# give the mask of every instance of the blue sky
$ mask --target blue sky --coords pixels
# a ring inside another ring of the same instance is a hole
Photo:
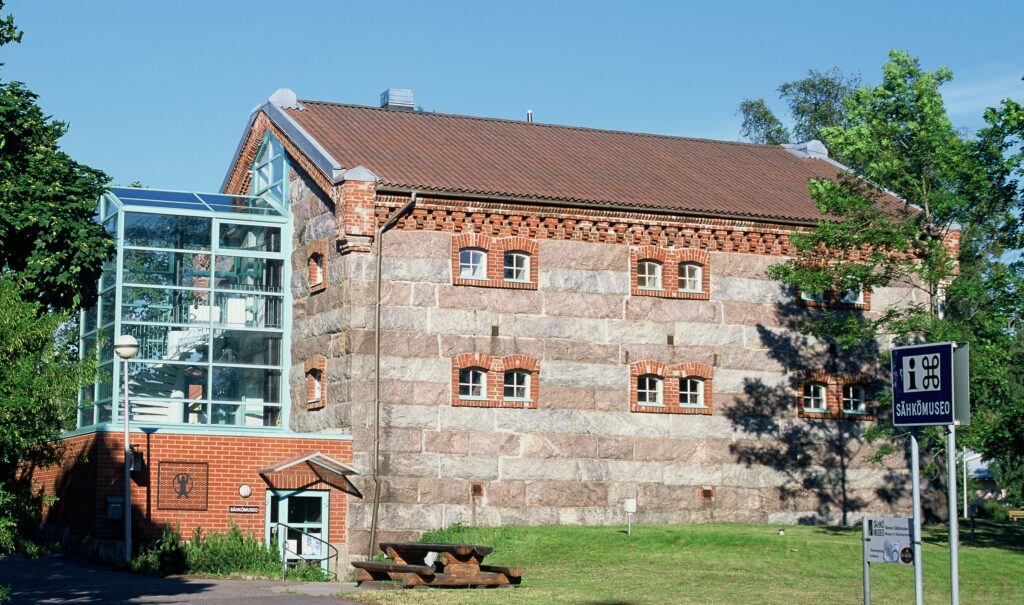
[[[374,105],[385,87],[412,88],[418,104],[430,111],[519,119],[531,108],[538,122],[733,140],[739,139],[736,107],[743,98],[764,96],[778,108],[775,87],[804,75],[809,68],[839,67],[876,83],[889,48],[909,50],[929,69],[946,64],[956,77],[944,90],[954,123],[967,129],[978,128],[982,109],[1008,96],[1024,100],[1023,2],[764,1],[736,2],[403,2],[282,1],[244,0],[154,2],[119,0],[8,0],[5,9],[26,33],[22,44],[0,48],[0,80],[22,80],[39,95],[44,110],[72,126],[62,145],[77,159],[109,173],[117,184],[137,179],[149,186],[210,191],[218,188],[251,109],[279,87],[293,88],[301,98]]]

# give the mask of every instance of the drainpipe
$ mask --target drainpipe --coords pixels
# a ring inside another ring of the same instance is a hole
[[[383,235],[414,207],[417,200],[417,192],[413,190],[409,201],[387,220],[381,227],[377,229],[375,243],[376,250],[375,301],[374,344],[375,371],[374,378],[374,416],[372,478],[374,484],[373,493],[373,505],[367,558],[372,559],[374,555],[377,531],[381,486],[379,473],[380,459],[380,436],[381,380],[380,375],[381,353],[381,328],[383,241]]]

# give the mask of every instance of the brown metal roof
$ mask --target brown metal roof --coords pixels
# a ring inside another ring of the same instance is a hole
[[[410,112],[301,100],[302,109],[285,110],[345,169],[363,165],[380,177],[383,185],[403,188],[436,190],[469,195],[493,195],[773,219],[816,221],[822,217],[808,191],[808,178],[835,177],[839,168],[825,160],[796,157],[781,147],[591,129],[432,113]]]

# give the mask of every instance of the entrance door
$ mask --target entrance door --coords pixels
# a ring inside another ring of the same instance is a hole
[[[326,559],[327,551],[326,542],[329,538],[328,528],[329,508],[329,492],[304,490],[292,491],[269,490],[267,510],[269,514],[267,538],[273,535],[281,536],[279,523],[288,527],[284,532],[286,543],[285,556],[291,560],[303,559],[322,560],[321,565],[326,569],[327,563]]]

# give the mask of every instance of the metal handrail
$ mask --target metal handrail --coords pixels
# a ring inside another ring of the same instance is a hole
[[[286,578],[287,573],[288,559],[286,554],[292,554],[298,559],[307,561],[328,562],[326,572],[336,581],[338,577],[329,561],[338,559],[339,555],[339,551],[327,541],[317,536],[280,522],[276,522],[276,535],[282,563],[282,581]],[[287,544],[287,532],[289,530],[297,532],[303,536],[311,538],[326,546],[329,554],[327,556],[319,558],[308,558],[297,552],[288,549]]]

